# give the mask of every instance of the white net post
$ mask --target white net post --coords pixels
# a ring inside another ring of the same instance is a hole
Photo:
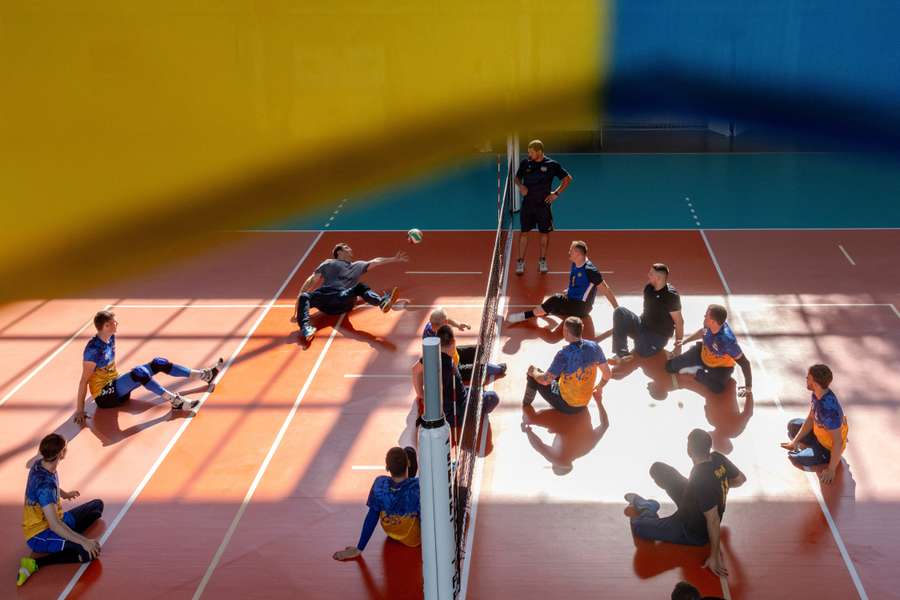
[[[450,486],[451,479],[450,430],[443,414],[442,403],[440,341],[437,337],[423,339],[424,387],[425,407],[422,425],[419,430],[418,445],[420,470],[421,526],[424,590],[424,600],[452,600],[454,595],[456,571],[456,545]]]

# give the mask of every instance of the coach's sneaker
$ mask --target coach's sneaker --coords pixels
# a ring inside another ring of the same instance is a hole
[[[38,570],[36,560],[27,557],[20,560],[20,565],[17,576],[17,587],[21,587],[27,580],[31,576]]]
[[[176,393],[171,401],[172,409],[175,410],[182,410],[191,411],[195,409],[200,403],[199,399],[193,400],[184,397]]]
[[[627,502],[640,514],[656,514],[660,509],[660,504],[656,500],[646,499],[635,493],[627,493],[624,497]]]
[[[398,296],[399,288],[395,286],[389,294],[385,294],[380,304],[381,311],[385,313],[390,311],[396,301]]]
[[[224,359],[220,357],[215,365],[211,367],[202,370],[200,378],[203,381],[210,384],[214,381],[216,377],[223,368],[225,363]]]
[[[517,259],[516,267],[515,272],[518,275],[523,275],[525,271],[525,260],[523,259]]]
[[[509,313],[505,319],[506,323],[510,324],[514,324],[526,321],[525,313],[521,312],[516,313]]]
[[[539,260],[538,264],[539,270],[540,273],[544,274],[548,273],[548,268],[547,261],[545,257],[541,257]]]

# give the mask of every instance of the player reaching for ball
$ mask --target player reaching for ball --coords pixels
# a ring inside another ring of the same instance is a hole
[[[347,243],[337,243],[332,250],[333,258],[323,261],[307,279],[302,286],[296,304],[295,314],[291,317],[291,322],[299,323],[301,336],[308,345],[317,330],[310,323],[309,308],[313,307],[324,313],[334,315],[346,313],[353,309],[359,297],[372,306],[379,306],[383,312],[387,313],[397,300],[398,290],[396,286],[380,295],[358,280],[370,269],[378,266],[399,262],[407,262],[409,257],[403,252],[398,252],[394,257],[379,257],[366,261],[353,261],[353,250]]]

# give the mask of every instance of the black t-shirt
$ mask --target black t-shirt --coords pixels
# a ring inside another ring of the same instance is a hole
[[[544,155],[543,161],[533,161],[527,158],[522,160],[516,173],[516,177],[528,188],[528,193],[524,199],[529,202],[543,202],[550,193],[554,177],[562,180],[569,176],[568,172],[556,161]]]
[[[442,401],[444,415],[448,423],[454,424],[454,409],[456,413],[456,423],[462,423],[463,413],[465,409],[466,391],[459,369],[454,363],[453,358],[441,351]],[[424,362],[420,357],[419,362]]]
[[[724,514],[728,489],[728,480],[738,476],[739,471],[735,465],[723,455],[717,452],[712,452],[710,461],[695,465],[692,469],[682,500],[679,504],[676,513],[684,523],[687,530],[691,533],[698,536],[708,536],[704,513],[717,505],[720,519]]]
[[[669,313],[681,310],[680,296],[675,288],[667,283],[665,287],[658,291],[649,283],[645,286],[643,294],[644,298],[643,311],[641,318],[642,324],[649,330],[667,338],[671,337],[674,331],[674,321]]]

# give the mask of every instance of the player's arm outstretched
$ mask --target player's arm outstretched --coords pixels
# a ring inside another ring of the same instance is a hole
[[[378,266],[401,262],[406,262],[409,260],[408,255],[404,252],[398,251],[396,255],[392,257],[377,257],[368,261],[368,268],[371,269]]]

